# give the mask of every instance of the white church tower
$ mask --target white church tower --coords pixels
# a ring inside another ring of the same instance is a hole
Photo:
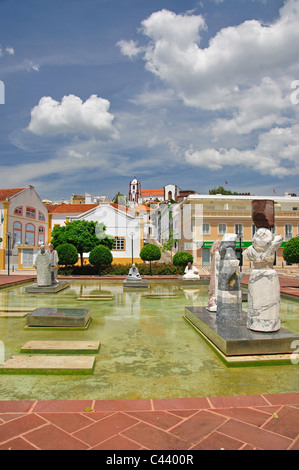
[[[140,200],[141,194],[141,183],[137,181],[136,177],[134,177],[134,179],[130,182],[129,189],[129,201],[134,202],[132,203],[138,204]]]

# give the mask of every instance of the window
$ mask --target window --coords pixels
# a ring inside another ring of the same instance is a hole
[[[25,235],[25,244],[30,246],[34,246],[35,244],[35,229],[34,225],[30,224],[27,224],[26,226]]]
[[[45,231],[44,227],[39,227],[38,230],[38,245],[44,245],[45,241]]]
[[[292,236],[293,230],[293,228],[291,224],[286,224],[285,227],[285,241],[287,241],[291,239],[293,235]]]
[[[203,224],[202,227],[202,231],[203,235],[206,235],[210,233],[210,224]]]
[[[35,209],[31,207],[26,207],[26,217],[30,218],[34,218],[35,220],[36,216],[36,209]]]
[[[14,215],[17,215],[22,216],[23,214],[23,210],[22,206],[18,206],[20,207],[16,207],[14,211]]]
[[[125,250],[125,237],[115,237],[115,239],[114,244],[112,249],[120,251],[121,250]]]
[[[274,223],[274,226],[270,229],[273,234],[277,233],[276,232],[276,226]]]
[[[39,212],[38,215],[38,219],[41,221],[45,221],[45,217],[43,213]]]
[[[235,234],[240,235],[242,236],[243,234],[243,225],[241,224],[235,224]]]
[[[218,227],[218,234],[222,235],[226,233],[227,231],[227,225],[225,224],[219,224]]]
[[[22,240],[22,226],[20,222],[14,222],[13,229],[13,245],[20,245]]]

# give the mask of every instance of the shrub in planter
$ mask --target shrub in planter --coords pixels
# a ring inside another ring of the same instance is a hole
[[[78,259],[78,252],[75,246],[71,244],[67,243],[64,243],[60,245],[56,248],[59,260],[59,265],[66,266],[71,266],[77,263]]]
[[[180,266],[185,268],[189,262],[193,263],[193,256],[186,252],[182,251],[176,253],[173,258],[173,264],[176,266]]]
[[[107,247],[103,245],[98,245],[98,246],[92,249],[89,255],[89,261],[91,264],[99,269],[99,274],[101,274],[102,267],[107,266],[112,264],[113,258],[112,254],[108,247]]]

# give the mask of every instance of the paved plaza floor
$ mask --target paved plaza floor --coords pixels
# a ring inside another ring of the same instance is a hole
[[[161,450],[191,451],[202,450],[299,450],[299,393],[288,394],[245,396],[142,400],[50,401],[0,401],[0,450]]]
[[[147,450],[173,450],[177,451],[218,450],[299,450],[299,393],[259,395],[163,399],[125,400],[98,400],[16,401],[0,401],[0,450],[124,450],[128,451]],[[294,298],[298,297],[299,278],[280,276],[281,293]],[[31,281],[34,276],[13,275],[9,276],[2,274],[0,278],[0,285],[5,286],[15,283]],[[249,279],[245,275],[244,284]]]

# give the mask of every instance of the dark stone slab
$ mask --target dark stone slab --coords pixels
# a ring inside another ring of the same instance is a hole
[[[207,311],[205,306],[191,306],[185,308],[185,316],[199,332],[201,332],[226,356],[264,355],[293,353],[295,349],[291,347],[293,341],[299,340],[299,335],[296,334],[282,328],[278,331],[269,333],[259,332],[255,332],[248,329],[246,325],[247,313],[243,311],[243,319],[241,324],[236,326],[232,326],[228,324],[217,323],[216,318],[216,312],[211,312]]]
[[[56,293],[69,287],[70,286],[69,282],[65,281],[60,281],[56,284],[53,284],[49,286],[39,286],[36,284],[31,285],[25,288],[26,293]]]
[[[33,311],[27,315],[26,322],[28,327],[58,327],[83,328],[87,325],[90,320],[89,309],[55,308],[48,307],[50,308],[38,308]]]

